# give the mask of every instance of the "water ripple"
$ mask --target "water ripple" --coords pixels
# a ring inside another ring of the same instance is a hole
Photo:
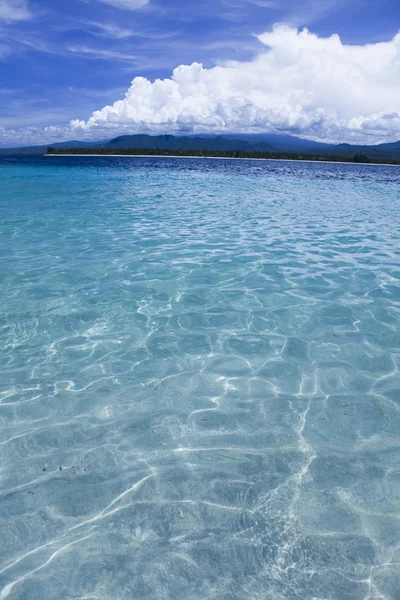
[[[390,167],[216,160],[62,158],[0,162],[2,193],[0,201],[0,285],[2,308],[0,319],[0,531],[0,599],[28,599],[269,600],[397,600],[400,581],[399,359],[400,355],[399,171]]]

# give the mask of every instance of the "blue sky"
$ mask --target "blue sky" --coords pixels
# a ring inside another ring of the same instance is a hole
[[[381,48],[380,42],[391,43],[398,54],[399,44],[392,42],[400,28],[400,0],[69,0],[0,0],[0,127],[3,133],[2,146],[54,137],[68,138],[70,120],[80,121],[76,137],[102,137],[108,130],[97,124],[86,126],[92,113],[123,98],[135,77],[143,77],[152,82],[156,79],[168,79],[176,67],[200,62],[207,72],[217,65],[229,65],[229,61],[240,63],[241,72],[251,69],[260,54],[267,52],[269,46],[255,36],[271,31],[275,24],[284,24],[300,31],[305,27],[321,42],[321,57],[324,53],[321,40],[338,33],[343,48],[353,45]],[[400,64],[400,59],[391,57],[391,63],[383,65],[389,73],[381,97],[393,94],[393,102],[384,106],[385,122],[379,116],[379,130],[371,128],[371,119],[378,119],[379,106],[353,106],[354,115],[344,109],[337,117],[335,132],[330,131],[328,121],[319,131],[316,124],[326,106],[318,90],[319,103],[307,108],[309,114],[314,111],[313,120],[292,117],[279,120],[275,101],[271,118],[270,89],[263,89],[264,99],[258,100],[257,111],[268,105],[269,115],[251,120],[253,130],[280,130],[318,139],[344,139],[343,129],[351,119],[370,119],[361,134],[349,135],[350,140],[357,137],[368,141],[397,137],[398,88],[388,89],[389,80]],[[125,110],[122,121],[115,115],[107,126],[110,132],[127,131],[200,130],[210,129],[245,130],[245,121],[228,116],[219,99],[218,109],[207,106],[203,111],[218,111],[220,126],[202,116],[198,129],[195,115],[185,121],[179,117],[151,116],[148,126],[145,116],[135,117],[137,111]],[[281,57],[283,51],[280,42],[284,34],[271,43],[278,44]],[[296,112],[292,91],[288,105]],[[349,74],[348,86],[356,85]],[[253,92],[249,89],[246,99],[247,104]],[[334,111],[327,100],[328,111]],[[286,44],[293,45],[290,36]],[[392,125],[385,129],[390,118]]]

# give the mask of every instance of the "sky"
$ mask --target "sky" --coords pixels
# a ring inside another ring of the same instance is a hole
[[[0,146],[7,147],[76,139],[101,140],[129,133],[285,133],[328,142],[373,143],[400,140],[400,0],[0,0]]]

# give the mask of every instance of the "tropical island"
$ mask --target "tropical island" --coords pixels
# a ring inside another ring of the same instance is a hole
[[[0,149],[0,155],[53,155],[148,156],[256,159],[309,161],[324,162],[366,163],[400,165],[400,141],[375,145],[339,144],[324,143],[282,134],[239,134],[238,137],[232,134],[214,136],[205,134],[196,136],[184,135],[179,136],[167,134],[161,135],[133,134],[135,135],[123,135],[109,140],[93,141],[84,141],[72,140],[36,146]]]
[[[352,156],[332,155],[283,152],[232,150],[182,149],[150,148],[115,148],[87,147],[55,148],[50,146],[47,150],[47,155],[112,156],[150,156],[183,157],[222,158],[280,160],[293,160],[300,161],[362,163],[371,163],[396,165],[400,165],[400,160],[394,159],[377,158],[372,161],[370,157],[360,154],[356,154]]]

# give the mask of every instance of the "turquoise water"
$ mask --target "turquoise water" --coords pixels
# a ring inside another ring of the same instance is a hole
[[[375,600],[400,599],[400,391],[398,365],[400,353],[400,169],[390,167],[197,159],[83,158],[49,158],[0,160],[0,600],[129,600]]]

